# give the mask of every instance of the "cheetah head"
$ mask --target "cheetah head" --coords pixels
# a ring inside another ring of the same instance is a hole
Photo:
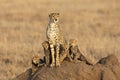
[[[61,46],[62,50],[64,51],[68,51],[69,49],[69,44],[64,44],[62,45]]]
[[[54,23],[58,23],[59,21],[59,13],[50,13],[49,16],[50,21]]]
[[[49,43],[50,42],[46,41],[42,43],[43,48],[46,50],[50,49],[49,48]]]
[[[33,55],[32,60],[32,64],[36,65],[37,67],[38,63],[39,65],[40,59],[39,55]]]
[[[70,39],[69,44],[69,45],[74,47],[75,46],[77,45],[77,40],[75,39]]]

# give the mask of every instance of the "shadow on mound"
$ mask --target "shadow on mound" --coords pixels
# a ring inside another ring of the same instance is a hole
[[[119,77],[120,71],[120,65],[118,61],[118,60],[115,55],[110,55],[106,57],[101,59],[98,63],[93,66],[94,65],[89,65],[81,61],[82,62],[76,63],[77,64],[71,62],[65,61],[63,63],[60,67],[48,68],[50,67],[43,67],[39,68],[37,72],[33,75],[31,77],[31,69],[29,69],[25,72],[21,74],[14,79],[12,80],[120,80],[120,75]]]

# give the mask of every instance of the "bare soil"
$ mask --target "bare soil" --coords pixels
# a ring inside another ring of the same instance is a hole
[[[120,80],[120,75],[119,77],[120,71],[120,62],[119,64],[118,60],[115,55],[111,55],[109,56],[104,58],[99,61],[104,61],[104,63],[99,62],[95,65],[94,66],[92,65],[85,64],[84,62],[76,63],[77,64],[66,61],[64,61],[64,63],[59,67],[49,68],[51,67],[42,67],[39,69],[38,70],[33,76],[30,75],[31,71],[30,73],[31,70],[29,69],[25,72],[15,78],[14,80]]]

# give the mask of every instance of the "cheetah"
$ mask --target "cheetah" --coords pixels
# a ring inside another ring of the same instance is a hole
[[[33,55],[32,60],[32,74],[34,74],[38,69],[39,68],[42,66],[44,66],[45,62],[44,64],[44,60],[40,59],[39,55]]]
[[[50,51],[49,42],[48,41],[44,41],[42,44],[42,45],[44,49],[45,61],[45,65],[48,66],[50,65],[51,59],[51,58],[50,54],[51,56]]]
[[[52,60],[50,65],[51,67],[56,66],[60,66],[60,60],[59,62],[60,55],[59,54],[60,48],[60,44],[64,44],[65,42],[64,38],[63,37],[60,29],[58,25],[59,21],[59,13],[50,13],[49,16],[49,23],[47,27],[46,34],[48,41],[49,41],[51,54]]]
[[[70,54],[73,60],[73,62],[77,63],[81,61],[85,61],[86,62],[87,61],[85,57],[84,57],[79,49],[78,45],[77,44],[77,40],[76,39],[72,39],[69,41],[70,49]]]

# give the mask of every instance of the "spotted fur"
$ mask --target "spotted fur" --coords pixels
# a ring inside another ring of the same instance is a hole
[[[72,61],[76,63],[81,61],[85,61],[87,64],[88,62],[85,57],[85,55],[84,57],[80,50],[78,46],[77,40],[76,39],[72,39],[69,41],[70,45],[70,54],[73,60]]]
[[[45,65],[48,66],[50,65],[51,61],[51,56],[50,51],[49,42],[48,41],[44,41],[42,44],[42,45],[44,49],[45,61]]]
[[[68,57],[69,53],[69,44],[66,43],[66,44],[61,45],[61,49],[60,56],[60,64],[63,62],[66,57]]]
[[[59,19],[59,13],[52,13],[50,14],[49,15],[49,24],[48,24],[46,33],[48,41],[49,41],[51,54],[52,59],[51,66],[52,67],[56,65],[56,66],[60,66],[60,60],[59,62],[60,55],[59,54],[60,48],[60,44],[64,44],[64,39],[58,25]]]
[[[39,68],[44,65],[44,60],[40,59],[39,55],[33,55],[32,60],[32,74],[34,74],[37,70]]]

